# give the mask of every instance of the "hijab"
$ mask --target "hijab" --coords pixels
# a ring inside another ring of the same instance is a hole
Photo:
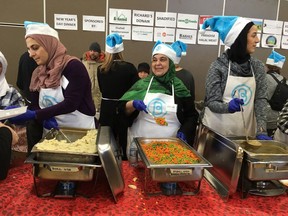
[[[144,100],[149,84],[152,78],[153,78],[149,91],[149,93],[155,93],[172,94],[172,83],[174,86],[174,91],[176,96],[182,98],[191,96],[190,93],[186,87],[180,79],[176,77],[175,65],[171,59],[169,59],[169,68],[167,72],[163,76],[159,77],[155,76],[153,72],[147,77],[143,79],[138,80],[120,99],[121,100]]]
[[[250,59],[250,55],[251,54],[247,53],[247,36],[250,29],[254,24],[253,22],[249,22],[243,29],[235,41],[231,46],[231,48],[227,50],[229,60],[230,60],[233,62],[237,62],[238,64],[242,64],[246,62]]]
[[[30,37],[37,41],[48,53],[48,60],[46,65],[40,65],[34,70],[31,78],[30,89],[32,91],[38,91],[42,88],[57,88],[60,84],[60,80],[64,69],[69,62],[74,59],[79,59],[77,58],[66,54],[67,50],[66,48],[57,38],[47,35],[34,34],[27,37]]]
[[[9,88],[9,84],[8,84],[6,79],[5,76],[7,69],[8,63],[5,57],[2,53],[1,51],[0,53],[0,61],[2,65],[2,71],[0,75],[0,97],[3,97],[5,95]]]

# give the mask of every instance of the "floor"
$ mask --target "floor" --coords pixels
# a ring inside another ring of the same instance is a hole
[[[95,188],[93,190],[94,181],[84,182],[78,182],[77,187],[77,191],[80,195],[73,198],[61,198],[49,197],[41,198],[36,196],[33,180],[32,165],[21,162],[12,166],[6,180],[0,181],[0,215],[56,215],[67,216],[71,215],[75,216],[82,215],[88,216],[97,215],[155,215],[159,216],[163,215],[195,215],[200,216],[205,215],[209,216],[230,215],[268,216],[269,215],[278,216],[287,215],[288,205],[288,198],[287,194],[272,197],[268,197],[249,195],[245,199],[241,199],[238,191],[226,201],[222,200],[212,187],[208,184],[204,178],[201,183],[199,193],[193,196],[179,195],[168,196],[162,195],[149,196],[144,191],[144,169],[131,167],[125,160],[122,164],[125,187],[123,193],[117,196],[117,203],[114,199],[103,169],[99,171],[99,177]],[[36,179],[37,184],[40,189],[40,194],[53,191],[55,181],[40,179]]]

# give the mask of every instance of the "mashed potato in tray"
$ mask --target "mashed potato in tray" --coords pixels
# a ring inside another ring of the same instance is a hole
[[[85,136],[71,143],[69,143],[65,140],[57,140],[56,138],[52,139],[45,139],[41,142],[35,145],[34,148],[38,151],[51,151],[56,152],[83,153],[93,153],[91,154],[97,153],[96,139],[97,135],[97,130],[89,130]]]

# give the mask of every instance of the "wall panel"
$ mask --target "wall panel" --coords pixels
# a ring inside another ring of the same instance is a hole
[[[97,41],[105,51],[105,38],[108,33],[109,28],[104,32],[98,32],[82,31],[82,15],[105,16],[109,8],[129,9],[153,11],[158,11],[162,12],[166,11],[166,5],[168,12],[183,13],[202,15],[220,15],[224,12],[225,15],[237,15],[246,17],[276,20],[277,18],[282,21],[288,21],[288,1],[284,0],[188,0],[128,0],[43,0],[0,0],[1,9],[0,18],[0,49],[6,57],[9,63],[7,77],[9,83],[15,84],[16,80],[19,56],[26,50],[24,38],[25,31],[22,25],[24,20],[39,21],[45,21],[54,28],[54,14],[70,14],[77,15],[78,19],[78,31],[59,30],[60,39],[67,48],[69,54],[81,57],[83,53],[87,50],[91,42]],[[212,61],[216,59],[220,50],[222,53],[224,47],[196,45],[188,45],[187,56],[182,58],[181,65],[193,73],[196,85],[196,100],[204,99],[205,80],[207,72]],[[132,62],[135,66],[142,61],[150,62],[151,58],[151,54],[154,42],[144,42],[140,41],[124,40],[124,56],[126,60]],[[258,48],[253,55],[264,62],[272,49]],[[286,61],[282,72],[288,78],[288,63]],[[288,50],[281,49],[277,49],[278,52],[288,57]],[[277,13],[278,5],[280,1],[279,13]]]

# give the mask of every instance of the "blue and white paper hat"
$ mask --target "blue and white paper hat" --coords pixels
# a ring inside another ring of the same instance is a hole
[[[175,41],[172,45],[171,43],[171,47],[175,50],[176,54],[176,58],[175,59],[174,64],[179,64],[180,61],[182,56],[186,56],[187,46],[186,44],[179,40]]]
[[[236,16],[215,16],[205,20],[205,21],[202,26],[202,31],[199,33],[203,34],[205,33],[205,29],[209,27],[210,27],[212,31],[220,33],[219,34],[219,36],[222,41],[226,46],[231,47],[231,46],[235,41],[241,32],[247,24],[252,21],[245,18]]]
[[[279,67],[280,68],[282,68],[286,59],[286,57],[273,50],[272,51],[271,53],[268,57],[266,61],[266,64]]]
[[[124,49],[123,41],[121,36],[117,33],[113,33],[109,35],[106,38],[106,52],[113,54],[114,53],[118,53],[123,51]]]
[[[161,54],[165,55],[174,62],[175,65],[175,61],[177,61],[176,51],[173,49],[171,45],[166,44],[162,43],[159,39],[155,44],[152,50],[152,57],[156,54]]]
[[[25,29],[26,27],[26,31],[25,38],[26,38],[30,35],[38,34],[41,35],[48,35],[54,37],[59,40],[58,32],[52,28],[46,23],[33,22],[29,21],[25,21],[24,24]]]

